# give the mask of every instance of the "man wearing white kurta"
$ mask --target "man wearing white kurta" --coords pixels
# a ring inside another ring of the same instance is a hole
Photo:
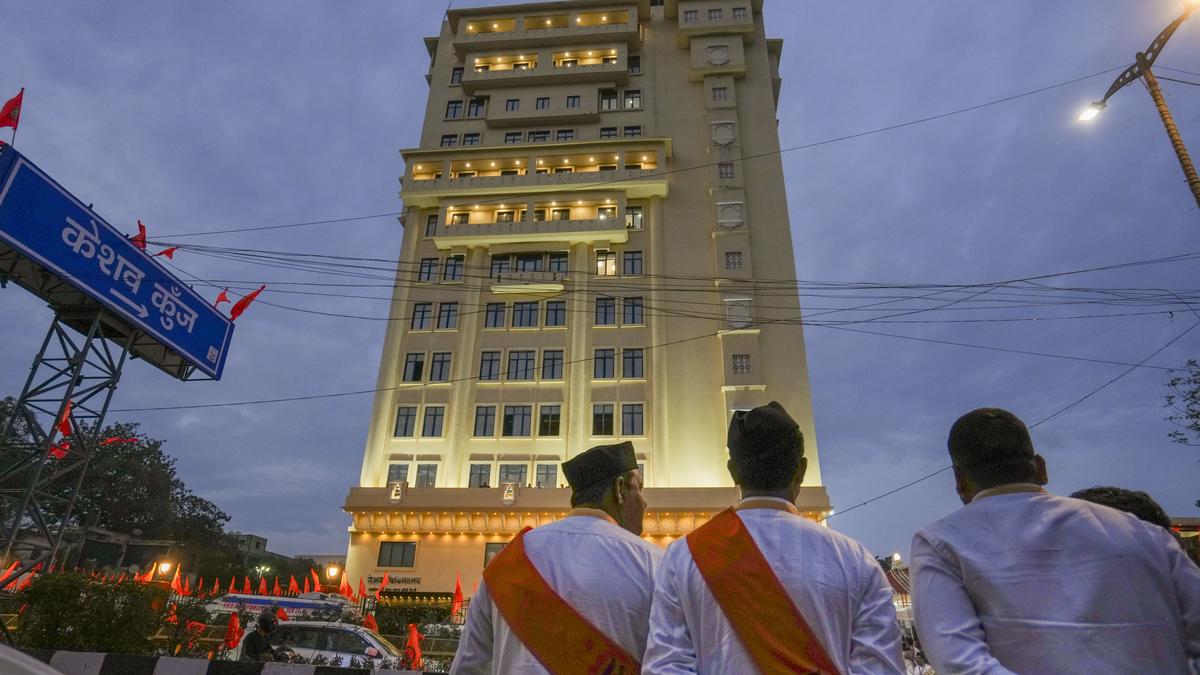
[[[1112,508],[1050,494],[1041,487],[1048,480],[1044,459],[1035,453],[1025,425],[1011,413],[998,409],[979,409],[961,417],[948,436],[958,493],[965,507],[916,533],[913,542],[911,570],[916,624],[923,648],[937,672],[993,675],[1006,673],[1187,674],[1200,666],[1200,573],[1167,531]]]
[[[563,464],[564,474],[573,489],[572,510],[566,518],[530,531],[523,538],[528,559],[550,587],[585,620],[635,658],[640,658],[645,648],[654,573],[663,550],[640,538],[645,507],[640,475],[631,443],[593,448]],[[545,673],[549,672],[512,630],[491,598],[485,581],[472,600],[451,672],[455,674]]]
[[[861,543],[805,519],[794,506],[806,468],[800,429],[777,402],[753,410],[736,412],[730,426],[728,446],[731,457],[728,467],[744,498],[735,513],[788,596],[778,601],[793,603],[839,673],[904,674],[899,633],[892,591],[878,562]],[[747,648],[698,567],[686,539],[672,543],[658,571],[648,643],[642,673],[753,673],[761,670]],[[754,588],[740,588],[739,593],[763,592]]]

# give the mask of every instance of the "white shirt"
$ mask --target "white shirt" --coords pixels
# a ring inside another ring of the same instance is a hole
[[[817,636],[840,673],[903,674],[899,630],[890,587],[878,562],[861,543],[788,512],[763,508],[739,510],[737,514],[788,593],[790,598]],[[643,673],[696,673],[747,674],[756,672],[756,667],[716,601],[693,560],[686,541],[681,539],[670,545],[658,573],[651,615],[649,642],[643,662]]]
[[[637,660],[644,653],[655,570],[663,555],[663,550],[603,518],[576,514],[532,530],[523,537],[526,553],[533,565],[555,592],[592,624]],[[511,630],[490,599],[485,582],[481,584],[471,603],[450,674],[515,674],[548,673]]]
[[[1012,487],[1010,491],[989,491],[949,516],[917,532],[913,539],[911,572],[915,618],[923,650],[938,673],[974,674],[1035,673],[1141,674],[1186,673],[1200,663],[1200,572],[1166,530],[1114,509],[1050,494],[1036,487]]]

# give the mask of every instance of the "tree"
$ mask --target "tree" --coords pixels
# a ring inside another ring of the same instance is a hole
[[[1170,432],[1169,437],[1177,443],[1192,446],[1200,446],[1200,362],[1191,358],[1186,364],[1184,374],[1172,374],[1167,385],[1171,393],[1165,396],[1166,405],[1172,412],[1166,419],[1180,428]],[[1195,503],[1200,508],[1200,499]]]

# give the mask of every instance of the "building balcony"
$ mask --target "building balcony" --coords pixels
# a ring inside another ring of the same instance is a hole
[[[563,272],[535,271],[508,271],[491,276],[491,292],[498,294],[509,293],[531,294],[544,293],[558,293],[564,290],[564,283],[567,279],[567,274]]]
[[[440,227],[433,240],[437,247],[444,250],[456,247],[485,246],[512,243],[551,242],[571,244],[596,242],[623,243],[628,240],[628,231],[623,220],[614,218],[597,218],[576,220],[525,220],[506,222],[451,224]]]
[[[590,83],[614,86],[627,84],[629,79],[626,45],[593,46],[576,52],[568,51],[555,54],[548,51],[535,55],[515,53],[475,57],[464,73],[461,83],[464,94],[472,96],[487,90],[516,87],[536,87],[563,84]],[[565,61],[575,65],[563,65]],[[589,59],[586,54],[594,55]]]
[[[442,198],[469,198],[473,196],[583,191],[602,189],[617,189],[625,192],[628,198],[666,197],[668,193],[668,180],[665,174],[656,169],[620,169],[604,171],[584,171],[569,173],[541,173],[517,175],[458,178],[440,178],[429,180],[404,179],[401,197],[407,206],[419,208],[431,208],[439,205]]]
[[[602,117],[595,100],[597,97],[595,92],[591,92],[590,101],[577,107],[567,107],[564,97],[555,97],[547,108],[537,109],[532,104],[517,110],[507,110],[502,107],[502,95],[493,96],[493,100],[498,102],[488,106],[488,111],[485,121],[489,128],[531,127],[545,127],[569,125],[578,125],[598,123]]]
[[[454,34],[453,45],[457,56],[465,62],[467,54],[479,51],[501,49],[529,49],[544,46],[581,44],[598,40],[623,42],[631,46],[640,43],[639,18],[649,18],[649,0],[639,0],[635,3],[590,3],[577,5],[569,11],[550,12],[533,10],[514,16],[511,12],[485,15],[478,10],[452,10],[448,17]]]

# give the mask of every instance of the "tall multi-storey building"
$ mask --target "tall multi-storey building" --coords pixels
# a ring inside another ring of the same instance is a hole
[[[452,589],[458,572],[469,589],[489,559],[522,527],[563,517],[570,501],[559,464],[593,445],[631,440],[642,465],[649,506],[645,536],[665,545],[738,499],[726,467],[725,433],[731,412],[778,399],[802,425],[810,467],[798,506],[813,519],[830,511],[819,469],[776,119],[782,41],[765,37],[761,0],[572,0],[450,11],[438,37],[427,38],[429,95],[419,147],[403,151],[404,232],[397,278],[359,486],[351,488],[344,507],[353,517],[346,573],[373,589],[386,571],[393,589],[441,594]]]

